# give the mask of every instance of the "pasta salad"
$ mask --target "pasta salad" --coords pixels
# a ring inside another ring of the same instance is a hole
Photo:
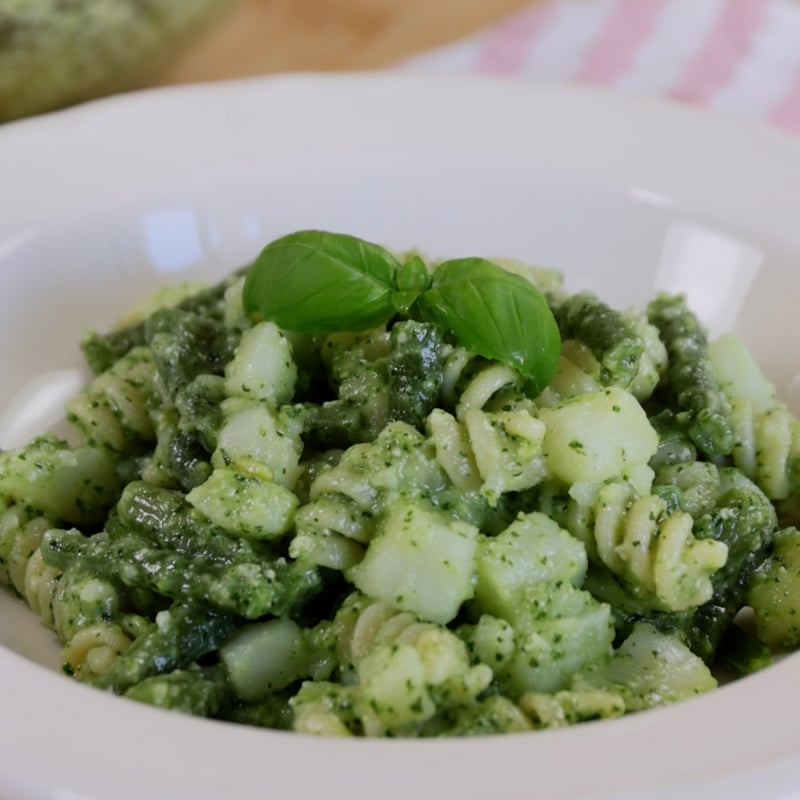
[[[618,311],[590,292],[568,293],[558,271],[474,258],[435,263],[342,234],[301,230],[270,243],[253,263],[211,287],[166,290],[114,331],[86,333],[80,345],[94,376],[65,408],[73,437],[44,432],[23,447],[0,451],[0,580],[24,600],[61,641],[62,671],[80,681],[138,701],[201,716],[315,735],[387,737],[476,735],[544,729],[637,712],[693,697],[771,664],[777,653],[800,647],[800,542],[798,502],[800,427],[739,338],[729,333],[712,342],[682,296],[658,294],[645,306]]]

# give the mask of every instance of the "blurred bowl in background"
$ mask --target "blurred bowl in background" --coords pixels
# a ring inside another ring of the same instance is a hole
[[[90,99],[140,86],[155,75],[176,54],[180,47],[232,7],[237,0],[9,0],[0,4],[0,122],[62,108]]]

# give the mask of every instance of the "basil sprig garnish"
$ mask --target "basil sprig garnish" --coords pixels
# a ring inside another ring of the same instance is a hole
[[[384,247],[349,235],[313,230],[292,233],[267,244],[250,269],[244,286],[244,309],[289,330],[309,334],[366,330],[382,324],[398,313],[433,323],[450,334],[466,349],[517,369],[527,380],[526,391],[534,397],[550,382],[557,368],[561,341],[557,325],[543,294],[527,280],[483,258],[454,259],[439,264],[431,275],[421,258],[415,254],[402,263]]]

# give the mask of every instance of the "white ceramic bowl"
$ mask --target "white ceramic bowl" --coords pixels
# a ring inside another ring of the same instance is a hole
[[[505,255],[564,269],[569,288],[589,287],[617,305],[645,301],[656,288],[686,292],[714,334],[733,327],[745,337],[786,401],[797,410],[800,264],[800,143],[762,127],[602,91],[508,81],[379,75],[295,76],[129,95],[0,128],[0,360],[0,446],[11,447],[54,422],[81,377],[77,343],[84,324],[103,328],[150,286],[188,276],[216,277],[252,258],[269,239],[298,228],[320,227],[356,234],[399,248],[417,246],[432,256]],[[11,799],[146,798],[398,798],[642,800],[683,797],[768,799],[800,796],[800,746],[795,709],[800,683],[800,657],[679,706],[562,731],[462,740],[420,741],[346,741],[314,739],[165,713],[84,687],[55,672],[58,650],[50,635],[27,610],[3,593],[0,603],[0,796]]]

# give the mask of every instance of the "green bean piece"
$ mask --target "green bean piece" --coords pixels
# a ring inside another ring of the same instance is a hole
[[[713,462],[698,460],[660,466],[654,472],[653,491],[662,492],[670,487],[680,492],[680,508],[688,513],[696,520],[716,507],[723,489],[723,483],[719,468]]]
[[[722,636],[717,653],[717,663],[738,677],[751,674],[772,665],[775,659],[769,647],[759,642],[735,624],[731,625]]]
[[[113,538],[130,533],[140,536],[153,546],[199,557],[211,563],[226,564],[241,561],[254,561],[273,557],[272,552],[266,545],[251,542],[244,538],[231,536],[223,529],[213,524],[187,502],[184,494],[179,491],[154,486],[145,482],[137,481],[127,485],[123,491],[116,509],[117,520],[112,528],[106,527]]]
[[[89,331],[84,335],[80,346],[87,363],[96,375],[104,372],[133,347],[146,344],[146,322],[142,321],[104,333]],[[228,287],[240,277],[244,270],[238,270],[213,286],[198,291],[178,303],[175,307],[207,318],[222,319],[224,294]]]
[[[389,408],[389,369],[388,365],[389,335],[381,329],[366,337],[343,334],[329,337],[324,341],[323,348],[330,356],[327,372],[330,385],[324,393],[303,405],[304,421],[303,442],[318,449],[344,448],[352,444],[373,441],[387,423]]]
[[[303,441],[309,446],[323,450],[334,449],[345,449],[350,445],[360,441],[364,438],[358,435],[363,416],[363,408],[349,402],[336,399],[319,404],[313,403],[303,404]]]
[[[91,370],[96,374],[104,372],[132,349],[146,344],[144,322],[120,328],[104,335],[91,330],[85,334],[80,344],[83,355]]]
[[[728,547],[728,558],[726,564],[716,573],[715,578],[721,585],[740,578],[750,563],[760,561],[764,551],[772,542],[778,527],[775,510],[768,499],[758,487],[734,468],[720,468],[721,492],[715,508],[696,521],[695,530],[698,538],[709,536],[724,542]]]
[[[223,670],[218,667],[195,668],[191,667],[148,677],[124,691],[124,697],[162,708],[205,717],[216,717],[230,696],[230,690]]]
[[[157,310],[145,322],[145,332],[147,341],[153,353],[157,367],[170,398],[174,398],[178,391],[186,386],[200,374],[223,375],[226,363],[232,358],[240,336],[238,332],[223,325],[220,321],[188,311],[173,308]]]
[[[645,620],[664,632],[676,634],[700,657],[708,664],[714,661],[739,611],[745,606],[747,592],[754,569],[762,562],[778,529],[776,514],[769,500],[757,486],[733,468],[720,468],[720,487],[711,508],[696,517],[693,533],[698,539],[713,538],[726,544],[728,551],[727,563],[710,577],[714,589],[712,598],[698,608],[666,613],[657,610],[641,598],[633,596],[606,569],[591,565],[584,586],[597,598],[614,607],[614,624],[619,636],[626,636],[638,620]],[[679,486],[663,484],[657,488],[664,490],[677,490],[674,500],[680,500],[684,492]]]
[[[665,502],[666,506],[664,510],[664,515],[669,516],[678,511],[685,510],[685,499],[683,493],[679,487],[672,484],[653,485],[651,492],[653,495],[657,496]]]
[[[443,337],[440,329],[436,325],[410,320],[396,323],[391,330],[389,362],[389,419],[404,421],[421,430],[425,420],[436,404],[443,375],[444,359],[442,353]]]
[[[175,396],[175,406],[180,416],[181,429],[196,434],[204,448],[210,453],[216,449],[218,432],[222,426],[223,417],[220,403],[226,398],[224,377],[202,373],[180,390]]]
[[[648,320],[658,328],[668,354],[669,361],[665,390],[670,405],[679,409],[678,419],[686,428],[689,437],[698,449],[710,456],[730,455],[735,439],[731,419],[730,403],[713,374],[709,356],[707,335],[698,319],[688,307],[682,295],[673,296],[661,294],[648,304]]]
[[[196,435],[187,431],[175,430],[173,435],[168,439],[166,446],[169,470],[182,489],[188,491],[205,482],[213,471],[210,462],[210,455]]]
[[[697,456],[697,452],[684,427],[680,423],[672,411],[666,409],[648,418],[659,436],[658,449],[649,461],[649,465],[657,471],[662,466],[695,461]]]
[[[607,305],[590,292],[581,292],[567,298],[556,306],[555,315],[563,339],[575,339],[588,346],[601,366],[599,378],[604,385],[613,385],[626,388],[632,383],[638,372],[640,360],[645,349],[644,342],[629,319],[623,314]]]
[[[693,614],[688,633],[688,642],[691,648],[707,662],[712,659],[723,636],[744,604],[753,570],[763,559],[778,529],[777,518],[773,507],[762,491],[735,469],[728,468],[720,470],[724,484],[715,508],[696,520],[694,531],[697,538],[712,537],[728,545],[728,558],[726,564],[711,577],[715,590],[711,599]]]
[[[212,471],[210,460],[211,456],[197,432],[182,429],[178,412],[170,407],[162,416],[157,433],[157,442],[148,465],[146,475],[158,474],[159,482],[179,487],[186,492],[203,483],[210,475]]]
[[[179,602],[158,614],[154,625],[134,640],[130,647],[114,659],[109,670],[91,681],[96,685],[121,694],[150,677],[186,668],[203,656],[215,650],[236,628],[236,619],[231,615],[214,610],[201,603],[191,602]]]
[[[235,723],[280,730],[291,730],[293,722],[293,712],[289,702],[292,695],[292,689],[268,696],[257,703],[244,703],[236,705],[231,709],[224,713],[223,718]]]
[[[728,548],[727,563],[712,576],[714,592],[710,600],[696,609],[682,614],[667,614],[651,620],[661,628],[680,631],[689,647],[707,663],[714,661],[725,637],[732,626],[735,617],[746,603],[747,592],[754,569],[762,562],[778,529],[777,518],[773,507],[762,491],[734,468],[720,469],[721,487],[714,507],[695,520],[694,533],[697,538],[711,537],[725,543]]]
[[[268,614],[280,615],[294,612],[319,590],[321,582],[318,572],[302,563],[283,559],[243,561],[220,565],[198,557],[152,546],[141,536],[127,534],[111,539],[104,532],[87,539],[73,531],[53,531],[41,542],[42,553],[46,563],[63,568],[77,558],[87,568],[107,577],[117,577],[125,586],[150,589],[173,599],[205,602],[219,609],[252,620]]]

